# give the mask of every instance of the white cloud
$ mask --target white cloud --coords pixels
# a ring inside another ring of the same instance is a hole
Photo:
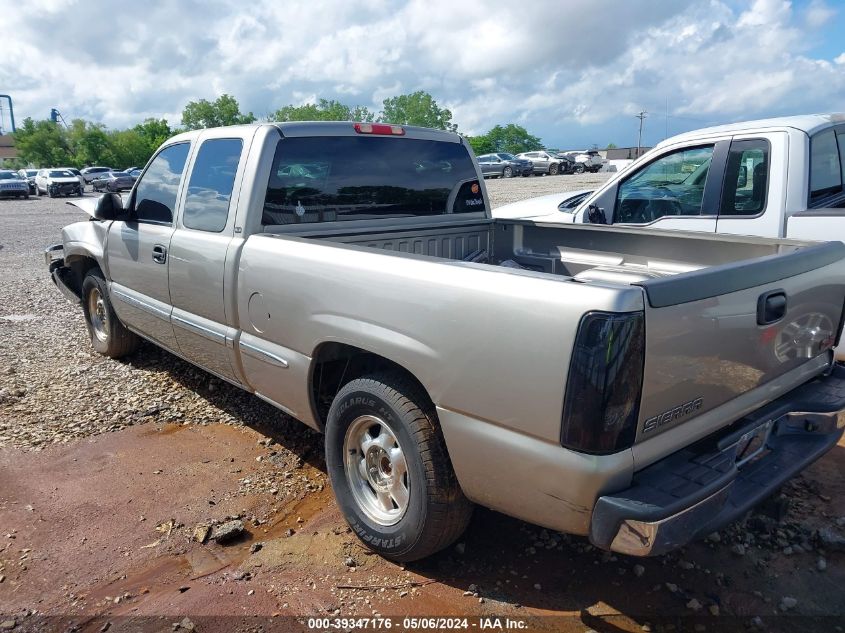
[[[815,32],[833,18],[833,9],[817,0],[799,10],[784,0],[755,0],[738,9],[719,0],[687,0],[676,2],[513,3],[502,0],[411,0],[401,5],[385,0],[350,3],[343,0],[254,1],[246,13],[236,0],[128,3],[103,18],[101,6],[86,2],[0,0],[0,15],[4,15],[4,62],[0,66],[0,86],[13,96],[18,117],[45,118],[55,106],[68,118],[83,117],[120,128],[150,116],[165,116],[176,124],[186,101],[232,93],[244,109],[261,116],[289,103],[302,103],[322,96],[379,109],[383,98],[424,88],[451,110],[462,131],[477,133],[496,123],[520,122],[530,129],[599,124],[628,117],[641,109],[663,109],[668,98],[672,115],[718,121],[781,112],[830,110],[845,100],[845,53],[827,61],[806,55]]]
[[[811,28],[818,28],[823,26],[829,22],[834,16],[836,12],[821,0],[812,0],[806,12],[805,18],[807,25]]]

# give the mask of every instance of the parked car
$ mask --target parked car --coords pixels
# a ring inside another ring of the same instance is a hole
[[[80,172],[86,183],[91,184],[94,179],[99,175],[112,171],[110,167],[95,166],[83,168]]]
[[[99,175],[92,180],[92,186],[94,191],[102,191],[117,192],[131,189],[134,184],[136,179],[126,172],[118,171],[110,171]]]
[[[139,178],[142,173],[142,168],[136,168],[131,170],[127,170],[131,177],[136,180]]]
[[[93,218],[67,226],[45,254],[51,277],[64,294],[82,307],[93,349],[115,359],[137,351],[142,336],[257,396],[325,434],[326,466],[338,504],[351,528],[370,549],[397,561],[417,560],[451,545],[466,528],[474,502],[553,529],[587,536],[595,546],[631,555],[660,555],[736,520],[831,448],[844,435],[845,368],[833,365],[832,352],[845,301],[845,245],[491,219],[483,177],[457,133],[371,123],[293,122],[198,130],[179,134],[162,145],[129,197],[112,194],[73,202]]]
[[[32,195],[36,194],[35,180],[38,170],[36,169],[21,169],[17,172],[21,177],[27,181],[29,188],[29,193]]]
[[[561,161],[552,154],[544,150],[540,150],[518,154],[516,158],[528,160],[533,164],[533,173],[537,175],[545,175],[543,174],[554,175],[560,173],[560,167]]]
[[[27,181],[18,174],[20,173],[10,170],[0,170],[0,197],[6,197],[29,198],[29,186]]]
[[[515,176],[527,176],[532,174],[533,170],[533,166],[530,161],[517,158],[511,154],[507,153],[493,153],[481,155],[477,159],[483,176],[509,178]]]
[[[83,191],[86,185],[86,182],[79,169],[71,167],[61,167],[56,169],[67,171],[76,176],[82,187]]]
[[[569,154],[558,152],[550,152],[551,156],[555,159],[559,161],[559,174],[570,174],[575,173],[575,168],[577,164],[573,156]]]
[[[589,172],[594,173],[599,171],[605,165],[607,161],[603,159],[597,150],[580,150],[582,151],[569,152],[568,154],[574,163],[573,168],[573,173],[580,173]]]
[[[83,195],[83,186],[74,174],[64,169],[54,169],[42,169],[38,171],[35,180],[37,193],[47,195],[51,197],[62,195]]]

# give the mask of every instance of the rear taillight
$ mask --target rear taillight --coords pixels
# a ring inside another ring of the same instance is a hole
[[[635,439],[643,377],[645,339],[644,312],[616,313],[592,312],[585,315],[580,323],[570,364],[563,409],[560,441],[563,446],[578,451],[596,454],[612,453],[632,446]]]
[[[354,123],[353,127],[358,134],[393,135],[400,136],[405,135],[405,131],[403,127],[396,125],[373,123]]]

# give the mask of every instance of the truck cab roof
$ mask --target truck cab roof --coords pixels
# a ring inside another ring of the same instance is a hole
[[[811,136],[821,130],[838,124],[845,123],[845,113],[828,113],[791,116],[740,122],[731,124],[703,128],[671,137],[657,145],[657,149],[672,144],[682,143],[697,138],[735,133],[744,133],[767,130],[783,130],[788,128],[800,130]]]
[[[293,122],[274,122],[260,123],[193,130],[181,133],[169,139],[168,144],[194,139],[207,130],[238,130],[257,127],[276,126],[285,137],[328,136],[394,136],[398,138],[407,138],[462,143],[462,137],[457,133],[414,126],[405,125],[370,123],[361,123],[361,125],[390,126],[401,128],[402,133],[396,134],[374,132],[356,131],[356,122],[348,121],[295,121]]]

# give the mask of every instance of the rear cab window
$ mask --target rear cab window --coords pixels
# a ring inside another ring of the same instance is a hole
[[[465,147],[459,143],[427,140],[350,136],[332,137],[288,137],[280,139],[275,153],[264,204],[262,222],[264,226],[361,220],[394,219],[486,212],[486,205],[474,163]]]

